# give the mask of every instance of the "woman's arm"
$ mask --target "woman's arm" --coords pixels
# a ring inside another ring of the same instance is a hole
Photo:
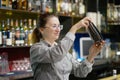
[[[98,55],[102,48],[102,47],[105,43],[103,40],[99,45],[96,43],[93,44],[89,50],[89,54],[85,60],[81,62],[79,62],[71,57],[71,61],[73,66],[72,71],[73,72],[75,76],[80,77],[86,77],[88,74],[89,73],[92,71],[92,67],[94,58]]]
[[[89,50],[89,54],[87,58],[87,59],[89,62],[93,62],[94,59],[100,52],[105,43],[104,39],[103,41],[96,43],[95,43],[91,46]]]
[[[45,63],[51,63],[59,61],[66,55],[73,44],[75,37],[76,36],[72,33],[68,32],[64,38],[58,43],[58,45],[53,46],[55,47],[48,47],[45,43],[41,43],[41,42],[34,45],[30,48],[30,58],[32,63],[36,62],[40,63],[38,62]]]
[[[80,62],[73,58],[71,54],[68,54],[68,57],[72,63],[72,69],[71,74],[74,74],[74,76],[79,77],[86,77],[88,74],[89,73],[93,70],[92,69],[93,63],[90,63],[86,58],[85,60]]]
[[[83,27],[87,28],[89,25],[89,21],[91,21],[91,18],[87,17],[84,18],[71,27],[72,28],[68,31],[70,32],[74,34],[75,34],[77,30],[78,30],[82,27]]]

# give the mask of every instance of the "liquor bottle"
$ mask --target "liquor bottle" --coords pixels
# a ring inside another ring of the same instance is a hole
[[[15,25],[15,44],[16,46],[20,46],[20,29],[18,25],[18,20],[16,20]]]
[[[30,0],[28,0],[28,11],[32,11],[32,1]]]
[[[47,0],[46,5],[46,13],[52,13],[53,11],[53,4],[52,0]]]
[[[48,0],[42,0],[41,5],[41,12],[42,14],[46,13],[46,4],[47,6],[46,1]]]
[[[68,1],[67,0],[63,0],[61,3],[61,14],[63,15],[67,15],[68,13],[69,8]]]
[[[18,5],[17,0],[12,0],[12,9],[17,9],[18,7]]]
[[[5,0],[1,0],[1,6],[2,8],[6,7],[6,1]]]
[[[12,0],[8,0],[8,8],[11,9],[12,9]]]
[[[68,1],[69,0],[65,0],[65,6],[64,10],[65,14],[63,15],[68,15],[69,13],[69,6],[70,8]]]
[[[31,46],[32,44],[32,35],[33,29],[31,24],[32,20],[30,19],[29,18],[29,23],[28,27],[29,27],[28,40],[28,45]]]
[[[12,34],[10,28],[10,19],[7,19],[7,23],[5,27],[6,27],[7,33],[6,45],[9,46],[13,45],[12,44]]]
[[[0,23],[0,46],[2,46],[2,25]]]
[[[111,2],[107,4],[107,19],[109,23],[110,21],[110,24],[113,24],[114,20],[114,6],[115,6],[113,2]]]
[[[25,41],[24,45],[27,46],[28,46],[28,31],[27,20],[25,18],[24,23],[24,31],[25,37],[24,41]]]
[[[33,29],[36,28],[37,24],[36,26],[37,22],[35,18],[33,21]]]
[[[85,5],[83,4],[83,0],[79,0],[79,13],[80,17],[83,17],[85,13]]]
[[[118,80],[117,75],[117,70],[115,69],[113,69],[113,80]]]
[[[17,0],[18,5],[18,9],[21,10],[22,10],[22,0]]]
[[[28,1],[26,0],[21,0],[22,2],[22,10],[27,10],[28,6]]]
[[[6,32],[5,21],[3,19],[2,24],[2,46],[5,47],[6,47],[6,42],[7,36]]]
[[[21,19],[20,22],[20,45],[23,46],[24,46],[24,39],[25,35],[24,32],[23,23]]]
[[[114,17],[113,15],[114,19],[114,24],[117,24],[118,18],[118,9],[116,8],[118,8],[115,4],[114,8],[114,12],[113,10]]]
[[[61,6],[61,0],[56,0],[56,8],[57,14],[59,14],[61,10],[60,4]]]
[[[11,19],[11,27],[12,39],[12,46],[15,46],[15,25],[13,23],[13,19]]]
[[[74,16],[76,16],[74,15],[79,16],[79,5],[78,0],[72,0],[72,4],[73,2],[72,7],[72,15]]]
[[[34,7],[32,4],[32,8],[33,6],[35,10],[33,11],[40,12],[42,13],[43,12],[42,9],[42,4],[45,4],[41,2],[44,0],[35,0],[34,3],[35,1],[34,5],[35,3]],[[33,3],[33,2],[32,1],[32,3]]]
[[[68,15],[71,16],[72,14],[72,4],[71,0],[68,0]]]
[[[1,0],[1,7],[4,8],[8,8],[9,6],[9,0]]]

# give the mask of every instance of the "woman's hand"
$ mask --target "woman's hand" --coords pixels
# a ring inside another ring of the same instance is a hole
[[[87,17],[86,17],[82,19],[81,20],[71,27],[70,32],[74,33],[79,29],[82,27],[83,27],[87,28],[89,25],[89,21],[91,21],[91,18]]]
[[[90,48],[89,50],[89,54],[87,58],[89,62],[93,62],[94,59],[100,52],[105,43],[104,39],[103,41],[94,43]]]

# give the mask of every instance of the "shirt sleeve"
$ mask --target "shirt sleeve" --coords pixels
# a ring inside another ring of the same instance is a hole
[[[58,43],[59,44],[53,47],[49,47],[45,45],[39,43],[34,45],[30,48],[30,56],[31,64],[36,63],[34,62],[48,63],[56,62],[60,60],[67,54],[73,43],[75,38],[75,35],[69,32],[68,32],[64,38]]]
[[[84,61],[80,62],[75,59],[71,56],[72,68],[72,74],[74,74],[74,76],[79,77],[86,77],[88,74],[89,73],[93,70],[92,69],[93,63],[88,62],[88,60],[86,58]]]

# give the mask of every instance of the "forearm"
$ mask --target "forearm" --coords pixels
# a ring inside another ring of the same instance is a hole
[[[89,73],[93,70],[92,69],[93,63],[90,63],[86,58],[85,60],[81,62],[76,62],[76,61],[72,64],[74,65],[73,70],[73,74],[77,77],[86,77],[88,74]]]
[[[71,27],[70,32],[72,32],[73,34],[77,33],[75,32],[82,27],[83,27],[87,28],[89,24],[89,21],[91,21],[91,19],[87,17],[84,18],[76,23],[76,24]]]
[[[89,50],[89,54],[87,58],[87,59],[89,62],[93,62],[94,59],[100,52],[105,43],[105,41],[103,41],[99,44],[101,45],[98,45],[95,43],[91,46]]]
[[[80,28],[76,27],[79,25],[76,24],[74,25],[73,25],[69,31],[70,32],[74,34],[76,33],[76,31]]]

